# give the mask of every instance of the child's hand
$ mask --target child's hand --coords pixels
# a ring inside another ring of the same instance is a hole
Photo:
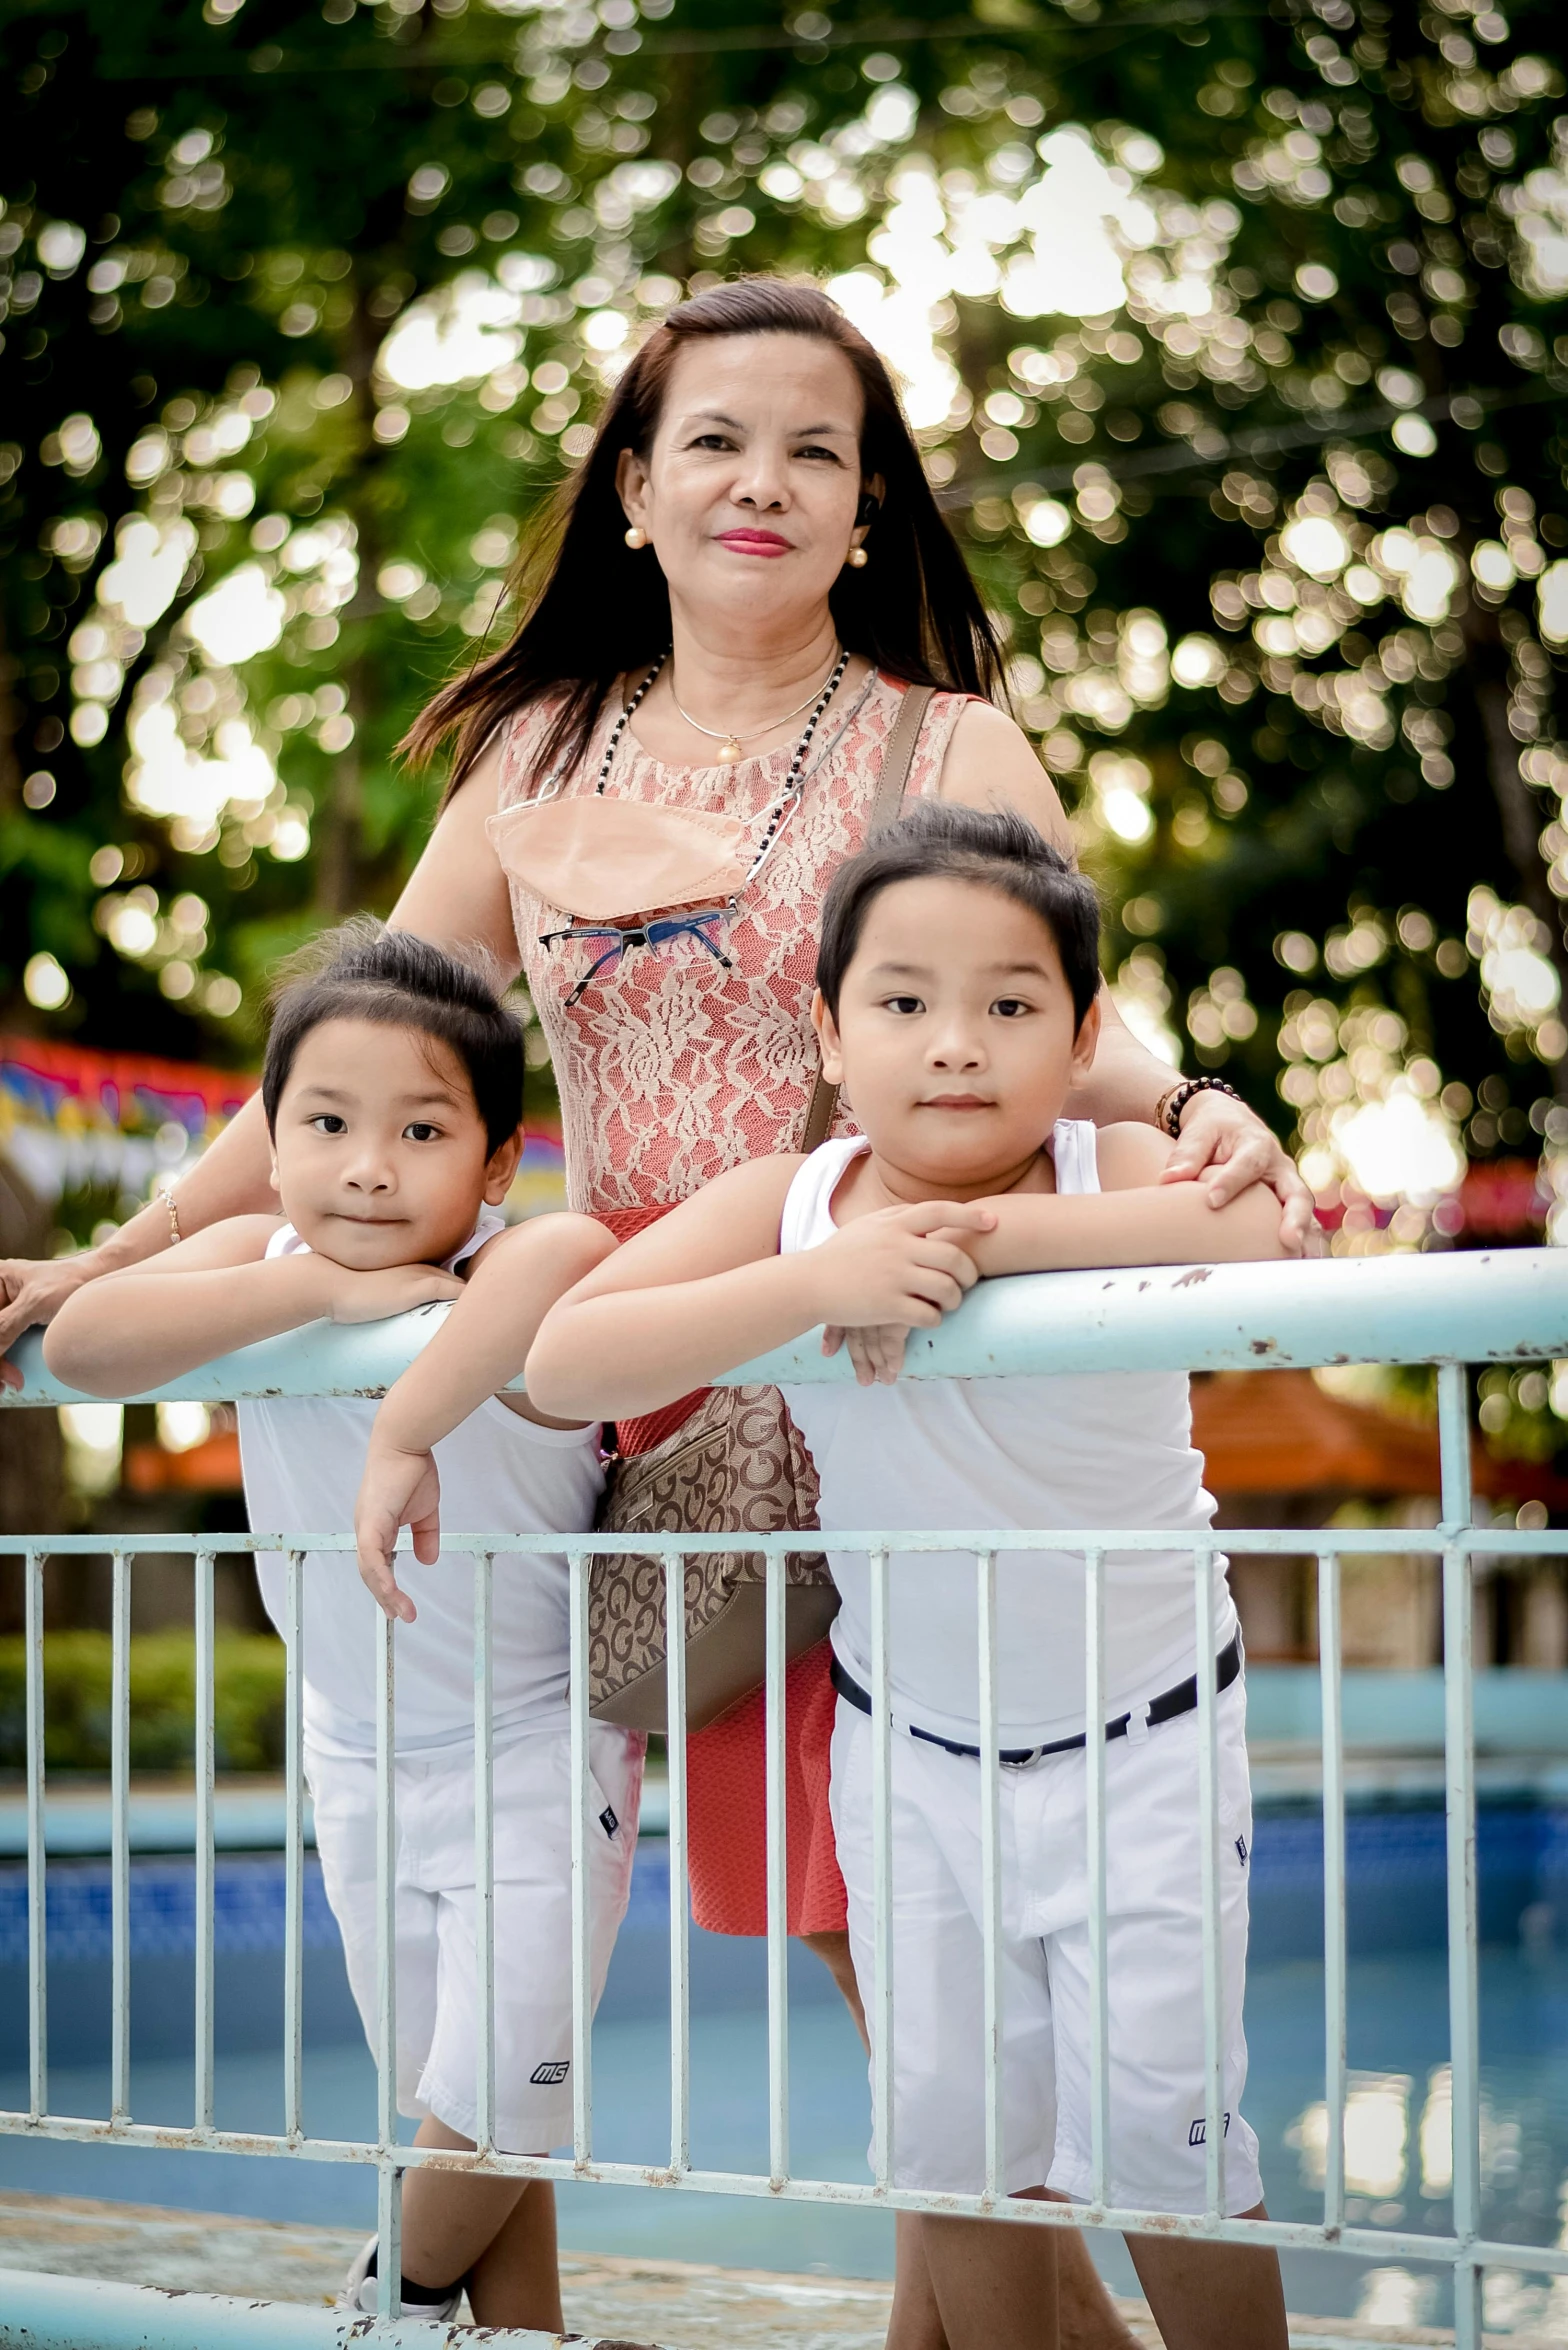
[[[360,1574],[378,1603],[389,1617],[408,1623],[416,1621],[415,1604],[396,1582],[393,1561],[400,1527],[407,1523],[412,1530],[414,1556],[423,1564],[434,1564],[439,1556],[439,1476],[431,1452],[402,1451],[373,1437],[356,1505],[355,1528]]]
[[[864,1387],[879,1383],[894,1384],[901,1373],[909,1331],[906,1325],[887,1324],[850,1329],[830,1325],[824,1328],[821,1350],[824,1356],[831,1356],[843,1347],[852,1362],[857,1383]]]
[[[359,1324],[387,1318],[430,1303],[454,1300],[463,1294],[464,1285],[456,1276],[429,1265],[406,1265],[366,1271],[334,1266],[328,1287],[328,1311],[335,1324]]]
[[[962,1243],[964,1235],[981,1235],[995,1229],[996,1212],[978,1203],[931,1202],[920,1206],[879,1210],[844,1226],[807,1256],[825,1322],[830,1329],[877,1328],[882,1326],[933,1327],[958,1304],[978,1277],[974,1261]]]

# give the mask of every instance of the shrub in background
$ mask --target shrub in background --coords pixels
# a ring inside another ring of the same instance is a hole
[[[284,1736],[285,1653],[281,1642],[267,1634],[221,1634],[214,1642],[215,1749],[218,1770],[236,1772],[281,1768]],[[110,1766],[112,1714],[112,1646],[109,1634],[95,1631],[62,1631],[44,1637],[46,1767],[50,1770],[106,1771]],[[195,1745],[195,1659],[193,1634],[171,1630],[137,1637],[130,1642],[130,1760],[133,1771],[169,1771],[191,1767]],[[26,1652],[23,1637],[0,1637],[0,1770],[26,1769]]]

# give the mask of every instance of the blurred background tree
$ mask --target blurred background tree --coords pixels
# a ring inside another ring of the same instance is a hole
[[[1496,1164],[1500,1223],[1535,1179],[1568,1190],[1563,654],[1567,641],[1568,136],[1560,18],[1538,0],[1505,15],[1467,0],[1274,0],[1266,6],[988,0],[962,20],[937,7],[803,9],[777,25],[742,0],[515,1],[39,0],[8,12],[0,64],[18,100],[0,176],[3,683],[0,687],[0,976],[5,1026],[214,1060],[254,1056],[260,991],[277,953],[348,909],[387,906],[427,830],[434,792],[398,769],[393,745],[424,696],[506,620],[506,578],[541,498],[587,446],[598,396],[641,330],[689,286],[754,267],[819,275],[898,367],[929,466],[1010,640],[1013,692],[1107,890],[1107,961],[1125,1012],[1161,1050],[1223,1073],[1296,1142],[1341,1247],[1416,1245],[1458,1232],[1464,1163]]]

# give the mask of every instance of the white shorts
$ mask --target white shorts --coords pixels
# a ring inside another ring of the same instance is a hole
[[[1110,2201],[1125,2208],[1196,2214],[1205,2208],[1204,2040],[1197,1712],[1106,1746]],[[984,2177],[982,1866],[979,1763],[895,1732],[892,1739],[893,2184],[935,2190],[979,2193]],[[1081,1751],[1000,1773],[1003,2186],[1009,2193],[1043,2185],[1077,2202],[1091,2199],[1086,1765]],[[1238,2111],[1247,2065],[1242,2021],[1252,1820],[1244,1738],[1245,1694],[1240,1680],[1218,1696],[1225,2077],[1224,2209],[1234,2216],[1262,2200],[1256,2138]],[[832,1745],[831,1810],[848,1899],[852,1952],[873,2032],[872,1721],[841,1698]]]
[[[494,1756],[495,2143],[505,2153],[542,2153],[570,2139],[572,2127],[570,1740],[565,1726],[527,1732]],[[396,2005],[398,2111],[412,2118],[432,2115],[466,2137],[476,2136],[478,2031],[473,1776],[471,1753],[399,1760],[397,1768]],[[307,1747],[306,1762],[326,1894],[342,1936],[350,1985],[373,2053],[377,2024],[376,1769],[373,1757],[338,1757]],[[597,2005],[627,1901],[636,1840],[645,1742],[640,1734],[594,1723],[589,1732],[593,1797],[589,1855],[593,1998]]]

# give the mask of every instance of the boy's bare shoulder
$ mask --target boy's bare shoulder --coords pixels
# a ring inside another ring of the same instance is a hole
[[[1159,1182],[1175,1146],[1173,1141],[1150,1124],[1129,1121],[1112,1124],[1098,1130],[1096,1138],[1098,1172],[1102,1191],[1144,1188]]]

